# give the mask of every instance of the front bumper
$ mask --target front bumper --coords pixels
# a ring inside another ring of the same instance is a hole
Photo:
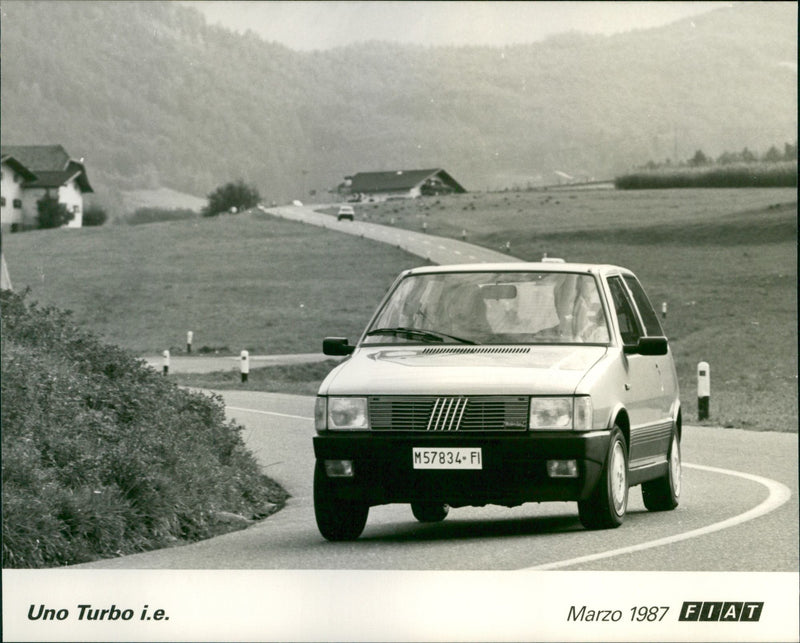
[[[574,432],[528,432],[511,435],[460,435],[448,436],[417,433],[345,433],[329,431],[313,437],[316,460],[349,460],[353,462],[353,476],[346,478],[334,477],[327,480],[328,492],[341,500],[354,500],[373,505],[392,503],[441,502],[454,506],[495,504],[513,506],[532,501],[574,501],[588,498],[600,478],[608,448],[610,431]],[[466,470],[413,469],[412,452],[414,447],[423,448],[443,447],[482,448],[482,468]],[[578,478],[552,478],[547,475],[546,461],[573,459],[578,463]]]

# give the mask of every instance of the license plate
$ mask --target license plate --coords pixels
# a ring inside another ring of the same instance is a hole
[[[414,469],[482,469],[482,448],[420,448],[414,447],[412,457]]]

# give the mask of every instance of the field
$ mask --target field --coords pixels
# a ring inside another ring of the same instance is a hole
[[[499,250],[509,243],[512,255],[536,261],[545,253],[575,261],[617,263],[632,268],[640,277],[658,310],[665,301],[669,310],[663,323],[677,361],[686,421],[696,421],[696,365],[700,360],[710,362],[712,381],[711,415],[714,424],[764,430],[797,430],[797,201],[795,189],[746,189],[629,191],[563,189],[546,191],[472,194],[356,206],[357,218],[419,230],[425,221],[429,233],[460,238]],[[370,241],[273,219],[239,215],[218,219],[75,231],[38,232],[7,236],[4,249],[15,288],[31,285],[32,298],[75,310],[76,318],[111,341],[145,354],[184,349],[186,330],[194,330],[194,347],[231,354],[243,349],[265,353],[318,352],[323,335],[356,336],[397,271],[420,264],[423,260]],[[294,387],[294,375],[285,386]]]

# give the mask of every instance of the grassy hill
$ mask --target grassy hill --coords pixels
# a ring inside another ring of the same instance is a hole
[[[101,193],[165,187],[202,197],[229,180],[242,179],[255,185],[267,202],[306,197],[311,189],[323,194],[353,172],[442,166],[471,191],[553,183],[556,170],[579,176],[607,178],[649,161],[686,160],[699,149],[712,156],[746,147],[759,154],[795,139],[797,126],[797,4],[792,2],[738,3],[662,27],[608,36],[566,34],[535,43],[502,47],[421,47],[376,42],[326,51],[296,52],[248,33],[240,35],[205,23],[203,16],[187,2],[69,2],[61,1],[8,1],[3,7],[1,134],[3,144],[62,143],[75,158],[85,157],[90,179]]]
[[[709,361],[712,369],[712,419],[716,423],[770,430],[797,430],[797,263],[796,190],[787,189],[740,190],[664,190],[631,192],[566,190],[473,194],[356,206],[357,217],[419,230],[425,220],[431,233],[460,238],[465,230],[469,241],[500,250],[509,239],[514,256],[538,260],[544,253],[576,261],[616,263],[632,268],[642,280],[656,306],[668,302],[668,314],[664,324],[676,357],[687,421],[696,417],[695,374],[698,361]],[[269,353],[318,352],[324,335],[357,336],[388,285],[401,269],[421,265],[422,260],[387,246],[351,236],[265,217],[238,215],[215,219],[102,229],[43,231],[8,236],[3,243],[14,287],[31,286],[33,299],[75,310],[75,318],[113,342],[141,353],[184,350],[186,330],[194,330],[194,346],[234,354],[243,349]],[[321,379],[324,372],[304,374]]]

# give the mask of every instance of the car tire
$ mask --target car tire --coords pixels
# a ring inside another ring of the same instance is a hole
[[[642,496],[645,507],[650,511],[667,511],[675,509],[679,504],[681,488],[681,460],[680,441],[677,430],[673,428],[668,455],[668,472],[660,478],[642,483]]]
[[[428,523],[441,522],[447,517],[450,508],[448,504],[431,502],[423,502],[421,503],[411,503],[411,507],[413,515],[419,522]]]
[[[369,505],[362,502],[338,499],[332,494],[330,482],[325,472],[323,464],[317,461],[314,474],[314,509],[317,526],[323,537],[330,541],[344,541],[357,539],[363,531],[368,517]]]
[[[580,521],[586,529],[602,529],[615,528],[621,525],[626,514],[629,491],[628,484],[628,455],[626,441],[619,427],[615,426],[612,431],[607,454],[601,477],[589,498],[578,502]]]

